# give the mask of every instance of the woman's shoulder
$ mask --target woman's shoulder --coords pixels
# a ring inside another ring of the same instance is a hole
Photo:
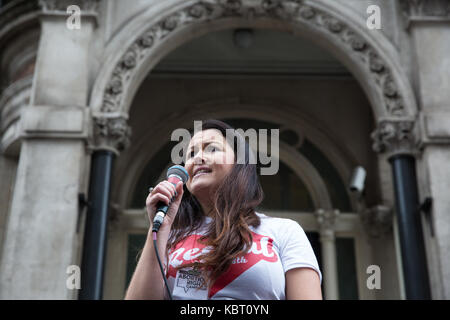
[[[257,228],[264,233],[264,231],[268,231],[273,234],[283,238],[293,233],[304,233],[303,229],[298,222],[292,219],[287,218],[275,217],[269,216],[261,212],[255,212],[260,219],[260,226]]]
[[[260,218],[261,223],[268,223],[273,224],[277,227],[297,226],[301,228],[301,227],[298,222],[294,220],[289,218],[285,218],[269,216],[261,212],[256,211],[256,215]]]

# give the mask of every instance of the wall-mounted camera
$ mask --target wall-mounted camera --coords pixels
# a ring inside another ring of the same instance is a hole
[[[350,191],[353,193],[361,195],[364,190],[364,186],[366,177],[366,170],[361,166],[357,166],[353,171],[349,186]]]

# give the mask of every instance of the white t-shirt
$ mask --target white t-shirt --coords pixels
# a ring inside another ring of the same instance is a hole
[[[174,267],[196,261],[196,258],[210,248],[197,241],[204,233],[206,224],[210,222],[211,218],[207,217],[203,226],[197,231],[182,241],[169,251],[169,267],[166,274],[173,299],[214,299],[265,300],[285,300],[285,274],[288,270],[301,267],[311,268],[318,272],[321,282],[322,278],[316,258],[310,243],[304,231],[296,221],[289,219],[269,217],[261,213],[257,213],[262,223],[256,228],[250,227],[253,238],[252,248],[243,256],[236,259],[227,271],[217,279],[209,291],[204,285],[205,281],[200,273],[190,268],[181,269],[177,271]]]

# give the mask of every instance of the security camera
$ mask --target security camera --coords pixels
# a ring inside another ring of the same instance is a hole
[[[363,192],[366,175],[366,170],[361,166],[357,166],[353,171],[352,176],[350,182],[349,188],[351,192],[360,194]]]

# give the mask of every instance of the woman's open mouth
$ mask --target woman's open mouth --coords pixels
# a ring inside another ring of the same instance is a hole
[[[197,172],[194,176],[193,179],[194,179],[200,176],[209,174],[210,172],[211,174],[211,170],[209,169],[202,169],[198,171]]]

